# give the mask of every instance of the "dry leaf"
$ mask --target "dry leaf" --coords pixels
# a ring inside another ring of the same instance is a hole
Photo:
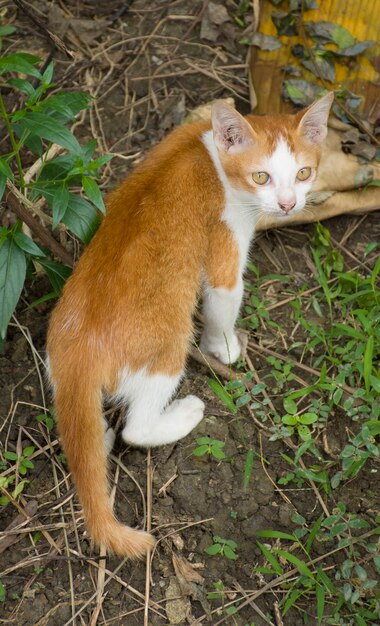
[[[181,580],[188,582],[195,582],[200,584],[204,582],[204,579],[184,557],[177,555],[173,553],[172,560],[175,572],[181,586]]]

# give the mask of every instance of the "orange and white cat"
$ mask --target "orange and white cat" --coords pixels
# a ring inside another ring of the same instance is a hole
[[[122,185],[108,196],[106,217],[75,268],[52,315],[48,335],[48,366],[53,387],[60,435],[92,539],[120,555],[140,558],[155,542],[150,534],[124,526],[115,519],[109,499],[107,475],[107,453],[112,443],[106,442],[102,403],[104,397],[116,399],[124,408],[126,422],[121,436],[129,444],[148,447],[174,442],[188,434],[203,418],[204,402],[193,395],[171,401],[184,374],[187,352],[193,333],[192,318],[199,296],[203,297],[204,328],[200,344],[203,351],[214,354],[224,363],[234,362],[240,355],[240,346],[234,329],[243,293],[243,275],[250,243],[259,213],[285,216],[302,210],[316,174],[333,94],[328,94],[306,109],[293,115],[243,117],[227,104],[218,101],[212,108],[212,123],[202,122],[180,127],[154,148]]]

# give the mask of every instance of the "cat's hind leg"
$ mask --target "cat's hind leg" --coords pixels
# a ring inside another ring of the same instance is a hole
[[[168,376],[160,374],[151,375],[142,370],[129,375],[126,370],[122,376],[117,395],[122,397],[128,404],[126,423],[121,435],[126,442],[137,446],[150,447],[175,442],[188,434],[203,418],[204,404],[200,399],[195,396],[190,395],[182,399],[174,400],[170,405],[169,403],[182,377],[182,373],[175,376]]]

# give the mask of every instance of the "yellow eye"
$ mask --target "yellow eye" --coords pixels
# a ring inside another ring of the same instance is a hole
[[[310,178],[311,174],[311,168],[309,167],[304,167],[299,170],[296,177],[299,181],[305,181]]]
[[[255,183],[259,185],[263,185],[267,183],[270,179],[270,177],[268,173],[264,172],[255,172],[251,175]]]

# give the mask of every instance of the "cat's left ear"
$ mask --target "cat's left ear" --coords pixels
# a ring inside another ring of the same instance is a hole
[[[234,109],[223,101],[217,101],[212,105],[211,117],[215,143],[218,149],[231,154],[245,150],[249,145],[253,145],[255,141],[254,131],[245,119]]]
[[[303,111],[297,115],[301,117],[298,128],[301,134],[312,144],[321,145],[327,134],[327,123],[330,110],[334,97],[334,92],[330,92],[315,102]]]

